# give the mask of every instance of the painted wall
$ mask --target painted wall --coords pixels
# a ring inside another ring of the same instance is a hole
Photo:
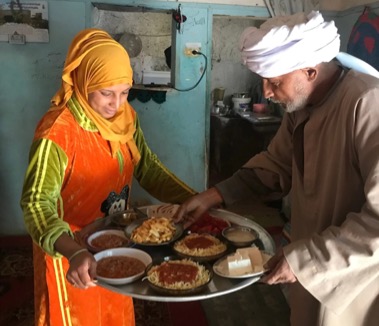
[[[49,105],[49,101],[57,89],[60,83],[59,77],[61,73],[68,45],[75,34],[85,27],[85,4],[80,2],[60,1],[51,1],[49,5],[50,29],[50,43],[32,43],[24,45],[14,45],[6,43],[0,43],[0,142],[0,205],[1,209],[0,222],[0,233],[5,234],[19,234],[25,231],[21,211],[19,204],[24,173],[26,168],[29,148],[36,124]]]
[[[243,65],[241,61],[241,54],[239,48],[239,37],[245,28],[253,26],[258,27],[264,20],[253,17],[245,18],[240,17],[220,16],[213,16],[212,45],[212,53],[211,88],[212,92],[216,88],[221,87],[225,88],[224,101],[225,104],[233,108],[232,97],[234,93],[242,93],[246,92],[250,94],[253,87],[259,80],[258,76],[254,74]]]
[[[0,234],[21,234],[25,232],[19,201],[25,170],[27,166],[28,153],[36,124],[49,107],[49,101],[60,85],[60,78],[68,46],[76,33],[83,28],[93,26],[93,7],[90,0],[78,1],[48,1],[49,11],[49,25],[50,43],[28,43],[24,45],[13,45],[4,42],[0,43],[0,164],[0,202],[1,206],[0,225]],[[211,64],[208,64],[206,76],[194,90],[187,92],[169,91],[163,104],[158,104],[152,101],[145,103],[133,101],[133,105],[140,116],[146,138],[150,146],[171,170],[196,190],[200,191],[206,188],[208,167],[209,108]],[[205,66],[202,57],[192,58],[185,57],[182,53],[186,42],[199,42],[205,47],[201,50],[210,59],[213,15],[253,16],[268,17],[267,8],[256,6],[255,1],[251,7],[189,3],[182,3],[182,13],[187,16],[187,21],[184,25],[183,33],[176,37],[176,49],[178,54],[175,67],[176,88],[188,88],[196,82]],[[164,9],[176,9],[178,2],[168,1],[105,1],[101,3],[125,4],[136,6],[143,6]],[[132,200],[141,203],[152,202],[152,198],[135,185],[132,192]]]

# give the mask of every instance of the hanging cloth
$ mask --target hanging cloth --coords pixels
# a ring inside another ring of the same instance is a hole
[[[375,14],[369,7],[365,7],[364,11],[358,18],[352,29],[348,42],[347,47],[347,53],[352,55],[366,62],[372,66],[377,70],[379,70],[379,15]]]

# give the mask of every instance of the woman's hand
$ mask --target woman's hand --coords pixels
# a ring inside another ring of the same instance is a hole
[[[260,283],[261,282],[272,285],[274,284],[287,283],[293,283],[297,282],[297,278],[292,271],[284,255],[283,250],[281,250],[266,263],[264,267],[270,271],[260,279]]]
[[[97,263],[94,257],[91,253],[72,238],[66,233],[63,233],[56,241],[54,245],[55,249],[69,260],[70,266],[67,272],[66,277],[67,281],[74,286],[82,289],[86,289],[90,287],[96,286],[95,280],[96,276],[96,267]]]
[[[97,265],[96,261],[91,253],[87,251],[83,251],[73,257],[70,261],[70,266],[66,276],[67,281],[74,286],[81,289],[86,289],[90,287],[96,286],[95,280],[96,276],[96,265]]]
[[[223,203],[223,199],[221,195],[216,188],[211,188],[190,198],[183,203],[179,208],[174,217],[174,221],[177,223],[182,222],[185,228],[189,227],[192,224],[211,208],[219,205]]]

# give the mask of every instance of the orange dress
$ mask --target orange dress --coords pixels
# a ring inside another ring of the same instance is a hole
[[[133,175],[138,171],[138,177],[156,171],[157,178],[152,185],[142,181],[142,186],[154,195],[154,186],[159,200],[173,200],[180,202],[195,193],[167,171],[150,151],[144,141],[143,135],[138,126],[135,137],[136,144],[141,154],[141,162],[135,168],[127,145],[122,146],[116,157],[112,157],[109,142],[103,139],[95,127],[80,108],[70,105],[60,110],[48,111],[39,124],[36,131],[30,154],[30,163],[26,174],[21,203],[27,228],[34,241],[35,298],[36,318],[36,325],[66,326],[73,325],[87,326],[100,325],[119,326],[134,325],[134,312],[132,298],[107,290],[99,286],[85,290],[77,289],[65,280],[65,276],[69,266],[68,260],[55,251],[54,244],[57,238],[65,231],[71,235],[98,218],[126,208]],[[161,179],[170,190],[165,194],[159,187],[159,183]],[[133,117],[138,121],[133,109]],[[150,165],[144,166],[147,161]]]

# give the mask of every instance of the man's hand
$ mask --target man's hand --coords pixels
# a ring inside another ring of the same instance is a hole
[[[188,227],[192,224],[211,208],[222,204],[223,199],[220,193],[215,188],[211,188],[207,190],[190,198],[182,204],[174,216],[174,220],[176,223],[181,222],[184,224],[184,228]]]
[[[268,274],[264,275],[260,280],[260,282],[266,283],[271,285],[275,284],[286,283],[293,283],[297,282],[297,278],[293,273],[284,255],[282,250],[274,256],[266,263],[265,268],[269,270]]]

